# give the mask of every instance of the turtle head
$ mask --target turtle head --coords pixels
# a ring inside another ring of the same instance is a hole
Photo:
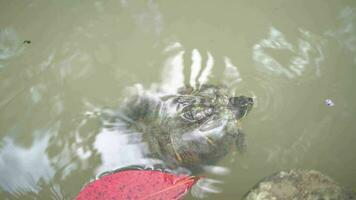
[[[237,97],[230,97],[229,100],[228,107],[234,114],[236,119],[238,120],[246,116],[252,108],[254,103],[252,98],[250,97],[243,96],[239,96]]]

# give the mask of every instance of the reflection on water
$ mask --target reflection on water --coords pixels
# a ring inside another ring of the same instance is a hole
[[[125,126],[125,124],[120,124],[122,125],[116,123],[114,128],[109,129],[104,127],[100,133],[95,137],[94,147],[101,156],[101,164],[96,171],[98,174],[109,171],[132,165],[150,166],[161,163],[157,160],[147,158],[148,150],[147,144],[143,143],[141,133],[128,132],[129,130]]]
[[[183,63],[183,57],[184,51],[182,50],[178,50],[178,52],[169,57],[165,62],[164,69],[163,67],[162,74],[162,82],[161,86],[160,86],[165,93],[176,93],[178,88],[184,86],[184,76],[183,72],[184,68]],[[178,43],[177,47],[173,46],[175,45],[170,45],[165,49],[171,49],[172,51],[176,51],[176,48],[180,48],[180,44]]]
[[[159,10],[159,8],[156,2],[152,0],[150,0],[146,2],[132,1],[130,2],[126,0],[121,0],[121,5],[127,9],[130,13],[135,22],[140,29],[145,32],[152,32],[157,35],[160,35],[162,31],[163,27],[163,21],[162,16]]]
[[[167,54],[172,55],[166,60],[162,75],[162,82],[161,84],[162,90],[168,93],[175,93],[177,89],[187,84],[194,88],[199,88],[199,86],[203,85],[209,82],[209,77],[213,76],[212,72],[214,65],[214,58],[212,54],[208,51],[206,52],[207,58],[206,62],[203,64],[203,59],[201,53],[198,49],[194,49],[190,52],[185,51],[183,46],[178,42],[174,42],[166,47],[164,51]],[[226,56],[223,58],[224,62],[224,71],[222,75],[223,79],[219,82],[229,87],[227,88],[234,89],[235,86],[236,88],[236,84],[242,81],[238,68],[234,65],[229,57]],[[191,66],[184,66],[184,54],[191,54]],[[189,83],[185,79],[184,72],[184,68],[188,68],[189,76]]]
[[[4,191],[20,196],[22,193],[31,192],[37,193],[42,188],[37,185],[41,182],[39,181],[44,181],[48,183],[53,177],[55,172],[53,167],[51,166],[49,158],[47,155],[46,150],[48,147],[49,135],[44,135],[46,136],[40,138],[38,135],[33,142],[30,147],[22,147],[16,144],[13,139],[9,138],[4,138],[2,148],[0,152],[0,185]]]
[[[229,87],[229,88],[233,88],[237,86],[237,84],[241,82],[242,80],[241,76],[238,70],[237,66],[234,65],[230,59],[231,58],[225,57],[224,56],[224,60],[225,66],[224,73],[223,77],[224,75],[223,83]]]
[[[329,30],[325,32],[326,35],[334,37],[344,46],[354,53],[356,52],[356,13],[356,9],[352,7],[348,6],[341,10],[339,14],[338,19],[341,23],[337,29],[338,30]],[[354,62],[356,63],[356,58],[354,58]]]
[[[197,78],[201,69],[202,61],[202,60],[201,56],[198,50],[196,49],[195,48],[192,52],[192,56],[191,58],[192,62],[191,69],[191,74],[189,83],[192,87],[196,88],[196,76]]]
[[[194,197],[200,198],[204,198],[208,197],[209,194],[217,194],[223,192],[216,185],[222,184],[224,182],[215,179],[205,178],[197,182],[196,186],[192,188],[192,190],[191,192]]]
[[[289,43],[283,34],[283,33],[274,27],[270,27],[269,38],[263,40],[257,44],[253,48],[253,58],[256,63],[270,71],[278,75],[282,74],[290,78],[294,78],[297,76],[302,76],[305,72],[307,67],[311,67],[315,68],[315,75],[320,77],[320,63],[324,60],[324,56],[322,50],[322,44],[319,40],[315,40],[315,36],[311,33],[305,30],[300,29],[301,38],[298,39],[297,45],[293,45],[290,41]],[[268,49],[275,50],[283,51],[283,53],[288,53],[290,57],[284,64],[277,60],[267,51]]]
[[[21,53],[24,49],[23,41],[19,38],[16,32],[13,28],[0,28],[0,60],[4,60],[9,59]]]

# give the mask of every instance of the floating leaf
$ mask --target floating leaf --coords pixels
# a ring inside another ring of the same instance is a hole
[[[135,200],[154,200],[158,199],[167,200],[178,200],[183,198],[188,191],[196,182],[200,178],[196,177],[183,175],[179,175],[153,170],[126,170],[103,176],[95,181],[90,183],[82,189],[76,198],[76,200],[124,200],[128,199]]]

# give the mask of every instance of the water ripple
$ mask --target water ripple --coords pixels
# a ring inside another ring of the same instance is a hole
[[[311,33],[309,31],[302,29],[299,30],[300,38],[298,38],[297,44],[293,44],[287,40],[283,33],[275,27],[271,27],[269,33],[269,37],[262,40],[253,46],[253,58],[255,62],[260,68],[277,75],[284,75],[288,78],[292,79],[303,75],[308,71],[306,70],[314,66],[314,73],[317,77],[321,75],[320,67],[320,63],[324,60],[324,55],[322,50],[325,40],[321,37]],[[273,57],[269,51],[274,50],[280,52],[282,51],[289,54],[289,58],[286,64],[282,64],[282,57]]]

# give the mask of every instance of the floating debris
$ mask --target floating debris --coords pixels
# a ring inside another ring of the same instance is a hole
[[[31,40],[26,40],[22,42],[25,44],[30,44],[31,42]]]
[[[336,104],[330,99],[326,99],[325,102],[326,105],[330,107],[334,106]]]

